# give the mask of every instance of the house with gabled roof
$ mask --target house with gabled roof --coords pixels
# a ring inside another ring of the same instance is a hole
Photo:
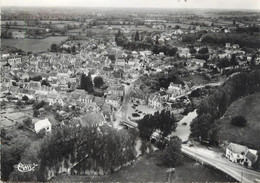
[[[106,103],[111,105],[116,108],[118,108],[120,106],[121,102],[121,97],[118,95],[108,95],[105,100]]]
[[[51,132],[52,126],[52,125],[49,120],[50,119],[46,118],[45,119],[37,121],[34,125],[35,132],[38,133],[40,130],[45,129],[47,133],[48,132]]]
[[[246,146],[238,144],[232,143],[230,143],[226,148],[225,156],[232,162],[238,163],[249,167],[253,167],[251,166],[257,161],[258,157],[258,151],[251,149],[250,149]]]
[[[107,94],[112,95],[116,95],[123,96],[124,94],[124,86],[120,84],[115,84],[111,85],[111,86],[107,88],[106,93]]]
[[[86,93],[85,91],[85,93],[81,94],[79,98],[80,101],[86,103],[90,104],[93,103],[94,100],[94,96]]]

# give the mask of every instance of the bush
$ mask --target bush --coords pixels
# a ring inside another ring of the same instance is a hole
[[[35,117],[39,116],[40,114],[39,110],[34,110],[33,115]]]
[[[232,125],[242,127],[246,126],[246,123],[247,121],[244,116],[240,115],[238,116],[234,116],[236,117],[232,118],[231,123]]]
[[[46,130],[45,129],[41,129],[37,134],[36,137],[37,135],[37,139],[41,139],[45,136],[46,132]]]
[[[189,96],[190,97],[199,97],[200,95],[200,90],[198,89],[194,90],[193,90]]]
[[[18,129],[23,129],[23,125],[19,123],[18,125]]]
[[[23,120],[23,124],[29,127],[32,125],[32,121],[31,118],[27,117],[29,118],[27,118]]]
[[[181,151],[181,138],[180,140],[177,136],[173,136],[168,142],[163,152],[162,161],[166,166],[170,167],[174,167],[178,166],[182,163],[183,157],[183,155]]]
[[[28,101],[29,97],[28,99],[28,96],[24,95],[22,98],[22,100],[27,101]]]

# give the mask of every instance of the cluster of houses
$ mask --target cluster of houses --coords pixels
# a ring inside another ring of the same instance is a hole
[[[182,85],[183,84],[178,84],[170,83],[170,84],[167,90],[163,89],[163,88],[158,92],[150,94],[143,92],[137,85],[134,89],[131,94],[130,99],[132,103],[137,104],[143,105],[147,105],[152,108],[159,110],[166,109],[170,110],[172,109],[171,104],[175,102],[176,100],[182,96],[183,96],[188,92],[190,91],[190,87],[186,84]],[[189,101],[185,101],[183,102],[189,103]]]

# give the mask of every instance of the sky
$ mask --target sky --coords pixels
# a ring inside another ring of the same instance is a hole
[[[50,6],[73,7],[125,7],[156,8],[207,8],[228,9],[253,9],[260,10],[260,0],[185,0],[170,0],[0,0],[2,6]]]

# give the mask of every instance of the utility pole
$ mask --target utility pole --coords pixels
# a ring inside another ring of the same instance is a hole
[[[241,183],[243,182],[243,170],[241,173]]]

